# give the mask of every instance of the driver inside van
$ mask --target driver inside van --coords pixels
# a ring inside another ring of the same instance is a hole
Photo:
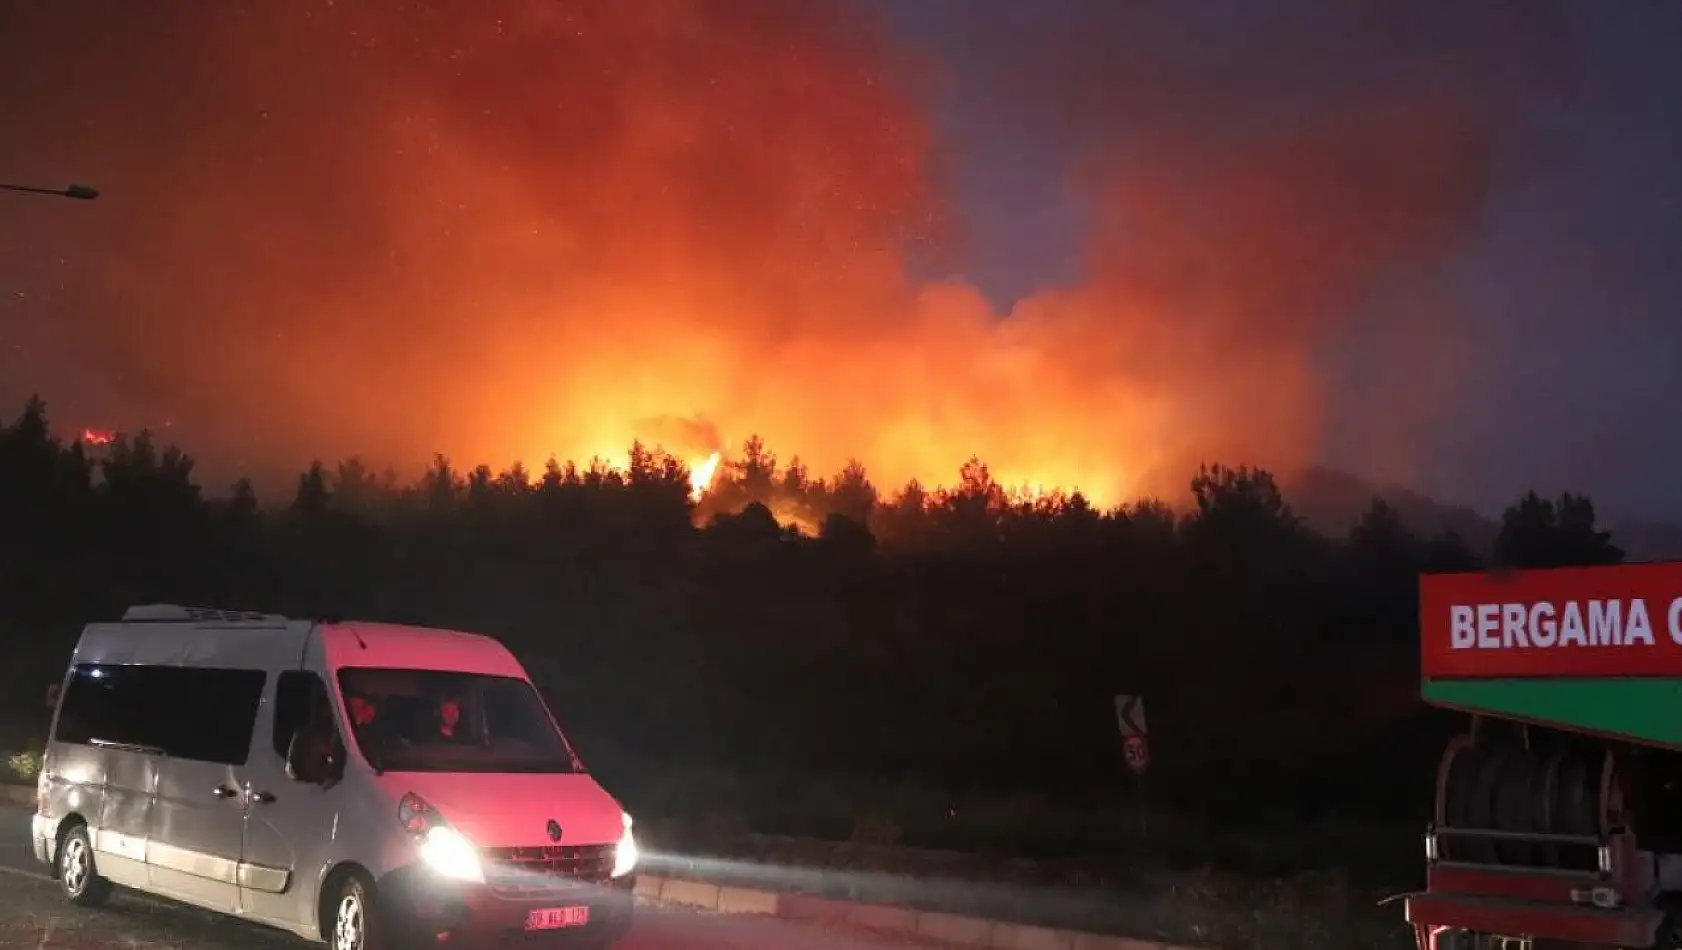
[[[461,739],[461,700],[457,697],[451,695],[443,697],[438,703],[437,708],[439,737],[446,739]]]
[[[345,700],[352,727],[359,732],[373,722],[377,714],[377,708],[371,699],[356,693],[346,694]]]

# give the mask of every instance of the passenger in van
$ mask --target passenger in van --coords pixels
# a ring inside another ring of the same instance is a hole
[[[440,700],[437,707],[438,711],[438,732],[441,737],[447,739],[461,739],[460,729],[461,711],[461,704],[459,698],[452,696],[446,696]]]

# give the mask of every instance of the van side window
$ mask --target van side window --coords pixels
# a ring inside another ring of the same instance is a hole
[[[274,750],[278,756],[285,758],[295,734],[310,721],[311,711],[327,700],[326,686],[315,672],[292,670],[283,672],[277,680],[272,740]]]
[[[256,714],[266,676],[262,671],[179,667],[81,664],[73,671],[60,708],[55,734],[56,741],[83,745],[95,741],[154,749],[173,757],[242,766],[248,757]]]
[[[93,741],[162,749],[164,740],[156,697],[148,695],[137,674],[144,672],[140,667],[83,664],[75,667],[65,689],[56,723],[54,738],[58,742],[86,745]]]
[[[246,764],[252,746],[255,721],[267,677],[264,672],[255,670],[157,667],[148,670],[168,671],[179,678],[180,699],[166,707],[170,712],[166,747],[171,757],[238,766]]]

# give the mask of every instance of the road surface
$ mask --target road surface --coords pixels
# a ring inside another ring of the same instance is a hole
[[[0,947],[29,950],[298,950],[309,945],[287,934],[138,895],[117,895],[107,907],[88,911],[69,906],[29,850],[29,809],[0,805]],[[909,945],[901,939],[846,930],[822,929],[782,921],[692,913],[674,910],[640,909],[635,930],[617,950],[876,950],[902,950]]]

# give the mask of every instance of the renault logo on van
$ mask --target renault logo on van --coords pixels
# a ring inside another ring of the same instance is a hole
[[[559,842],[562,836],[563,830],[559,823],[555,819],[550,819],[547,824],[547,832],[549,837],[552,841]]]

